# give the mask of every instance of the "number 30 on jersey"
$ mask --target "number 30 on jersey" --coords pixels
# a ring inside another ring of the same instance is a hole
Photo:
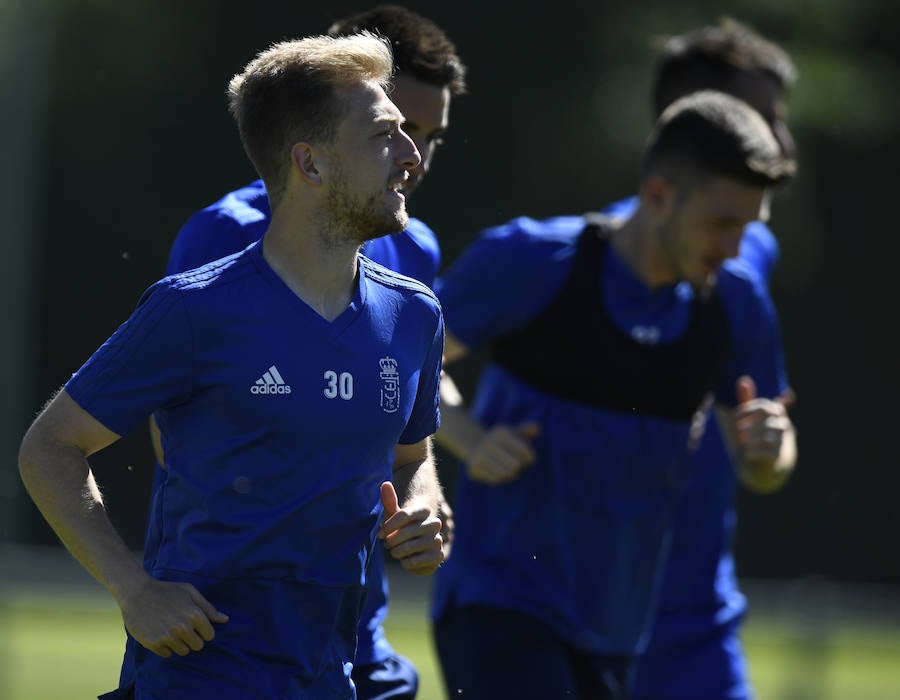
[[[353,396],[353,376],[348,372],[342,372],[339,374],[332,370],[327,370],[324,374],[325,385],[324,394],[325,398],[334,399],[338,397],[344,400],[350,400]]]

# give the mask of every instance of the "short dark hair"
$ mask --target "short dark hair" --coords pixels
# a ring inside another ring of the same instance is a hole
[[[675,100],[698,90],[711,89],[734,94],[737,79],[743,74],[755,73],[767,76],[783,91],[787,91],[797,79],[797,70],[789,55],[778,45],[763,37],[748,26],[729,17],[722,17],[716,25],[706,26],[684,34],[670,37],[660,42],[661,47],[655,69],[652,94],[654,114],[658,116]]]
[[[458,96],[466,93],[466,67],[457,55],[456,48],[441,28],[431,20],[398,5],[381,5],[369,10],[338,20],[329,27],[328,33],[333,36],[353,34],[367,30],[385,37],[392,47],[395,67],[399,74],[405,73],[433,86],[449,88],[451,95]]]
[[[764,188],[778,185],[793,176],[796,168],[794,160],[783,153],[769,126],[759,114],[744,102],[728,94],[709,90],[693,93],[676,101],[661,114],[651,135],[644,155],[642,177],[658,173],[682,187],[691,187],[711,177],[724,177],[749,185]]]

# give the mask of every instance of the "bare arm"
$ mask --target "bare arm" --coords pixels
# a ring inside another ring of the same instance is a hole
[[[382,484],[382,501],[384,505],[384,519],[379,535],[394,558],[400,561],[404,569],[418,575],[432,574],[444,560],[440,532],[441,522],[437,515],[441,491],[431,447],[431,438],[410,445],[396,445],[393,472],[393,481]]]
[[[490,484],[499,484],[515,479],[522,470],[534,461],[535,454],[530,442],[540,433],[540,426],[532,422],[515,425],[500,424],[487,429],[471,416],[465,407],[463,399],[451,377],[445,372],[441,379],[440,392],[441,426],[435,437],[439,444],[464,462],[470,478]],[[445,365],[468,354],[468,348],[448,332],[445,338]]]
[[[148,575],[110,523],[98,488],[86,458],[120,438],[83,409],[63,389],[48,405],[25,434],[19,453],[19,470],[27,490],[45,518],[67,548],[89,573],[110,591],[121,609],[126,627],[141,644],[161,656],[169,656],[172,652],[183,655],[200,648],[215,635],[210,622],[224,622],[228,618],[218,611],[190,585],[158,582]]]
[[[24,437],[19,454],[19,471],[27,490],[44,517],[76,559],[118,600],[146,574],[109,521],[102,498],[86,458],[119,439],[119,435],[109,430],[79,406],[63,389],[56,396],[34,422]]]
[[[399,445],[395,448],[392,480],[396,491],[401,508],[410,508],[423,507],[435,513],[441,488],[438,479],[433,453],[431,447],[431,438],[410,445]]]
[[[749,377],[741,377],[738,381],[737,392],[739,405],[732,410],[716,407],[716,415],[723,437],[738,471],[739,478],[744,486],[757,493],[770,493],[778,490],[784,486],[794,469],[797,457],[796,431],[787,413],[785,401],[757,398],[754,384]]]

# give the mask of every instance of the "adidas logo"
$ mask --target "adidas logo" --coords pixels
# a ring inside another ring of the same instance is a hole
[[[274,364],[250,387],[251,394],[261,394],[265,395],[274,394],[291,394],[291,386],[286,383],[278,371]]]

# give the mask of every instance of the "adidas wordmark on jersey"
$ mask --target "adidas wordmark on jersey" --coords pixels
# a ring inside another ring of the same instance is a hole
[[[291,386],[286,383],[274,364],[250,387],[251,394],[291,394]]]

